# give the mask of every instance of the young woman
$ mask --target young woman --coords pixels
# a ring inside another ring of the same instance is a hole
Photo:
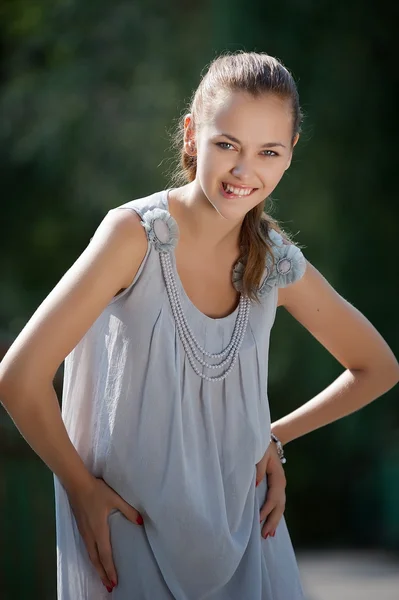
[[[58,596],[59,600],[101,600],[109,595],[118,600],[297,600],[303,597],[297,565],[283,515],[285,501],[284,444],[362,407],[398,383],[399,365],[384,340],[364,316],[343,299],[304,257],[302,252],[264,211],[264,203],[289,167],[300,132],[301,114],[295,83],[288,69],[267,54],[237,53],[215,59],[200,84],[182,124],[182,168],[187,184],[168,190],[163,190],[111,210],[103,220],[85,251],[44,301],[9,350],[0,367],[0,398],[26,440],[55,474],[57,520]],[[278,305],[283,306],[319,340],[344,367],[344,372],[325,390],[288,416],[271,425],[267,395],[269,338]],[[65,358],[62,418],[52,383],[56,370]]]

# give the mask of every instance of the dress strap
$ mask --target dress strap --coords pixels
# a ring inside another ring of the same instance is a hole
[[[294,244],[285,242],[281,234],[271,228],[268,233],[269,238],[272,244],[274,259],[270,252],[267,254],[264,274],[258,289],[258,296],[261,297],[268,295],[274,287],[285,287],[297,281],[304,275],[306,268],[306,260],[300,248]],[[242,291],[242,281],[244,270],[244,266],[241,262],[237,262],[233,270],[233,284],[238,291]]]
[[[146,231],[148,240],[154,247],[157,252],[169,253],[176,247],[179,237],[179,229],[176,221],[165,208],[154,208],[145,212],[142,217],[142,224]]]
[[[270,274],[262,284],[267,287],[275,285],[278,287],[286,287],[301,279],[305,272],[306,268],[306,260],[300,248],[294,244],[289,242],[285,242],[281,234],[273,229],[269,231],[269,237],[273,244],[273,250],[275,258],[274,264],[271,256],[267,256],[267,267]]]
[[[150,196],[129,202],[117,208],[134,210],[139,215],[142,224],[146,232],[148,241],[157,252],[170,252],[176,247],[179,237],[179,229],[176,221],[171,215],[168,210],[166,191],[161,191]]]

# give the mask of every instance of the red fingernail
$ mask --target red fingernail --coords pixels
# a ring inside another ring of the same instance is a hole
[[[115,587],[116,587],[117,584],[116,583],[114,580],[111,580],[112,586]]]
[[[112,587],[106,586],[106,588],[109,593],[112,592]]]
[[[266,539],[269,535],[269,533],[268,533],[264,535],[264,539]]]
[[[142,515],[139,515],[136,520],[136,521],[139,525],[143,525],[144,522],[141,516]]]
[[[256,482],[256,488],[259,484],[259,481]]]

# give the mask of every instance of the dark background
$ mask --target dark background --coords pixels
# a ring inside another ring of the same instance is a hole
[[[0,77],[1,261],[0,328],[3,353],[48,293],[83,250],[108,209],[168,186],[174,158],[169,134],[199,81],[202,70],[221,50],[265,51],[279,58],[294,73],[306,117],[303,134],[295,150],[293,164],[274,193],[274,216],[295,235],[305,254],[339,292],[376,326],[398,357],[399,351],[397,308],[398,281],[397,108],[398,90],[397,45],[398,8],[389,2],[287,0],[283,3],[229,0],[196,2],[124,1],[86,3],[75,0],[10,0],[0,3]],[[287,519],[295,548],[375,548],[399,552],[399,389],[395,389],[351,416],[286,445]],[[55,598],[55,533],[52,474],[28,446],[0,406],[0,561],[1,599]],[[273,421],[315,396],[344,370],[284,309],[279,309],[272,335],[269,392]],[[55,385],[60,392],[61,369]]]

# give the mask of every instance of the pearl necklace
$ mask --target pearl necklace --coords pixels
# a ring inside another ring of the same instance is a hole
[[[240,296],[239,307],[233,332],[232,337],[227,347],[218,353],[209,353],[200,345],[190,327],[184,314],[176,283],[175,277],[169,252],[160,252],[160,259],[162,270],[173,315],[180,338],[190,364],[194,371],[202,378],[208,381],[220,381],[225,379],[233,369],[238,357],[238,353],[243,341],[248,324],[250,308],[250,301],[248,297],[242,294]],[[215,376],[208,376],[201,372],[195,363],[195,360],[204,367],[211,369],[221,368],[230,363],[228,367],[221,375]],[[225,357],[220,363],[212,364],[201,358],[198,353],[197,350],[207,357],[217,359]]]

